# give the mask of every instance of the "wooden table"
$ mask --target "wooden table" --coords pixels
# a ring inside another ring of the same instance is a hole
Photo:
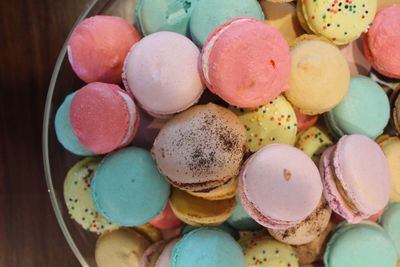
[[[2,0],[0,4],[0,266],[15,267],[46,266],[69,267],[80,266],[68,246],[54,216],[45,184],[42,160],[41,143],[42,119],[47,89],[53,68],[59,51],[74,21],[89,0],[16,0],[8,1]]]

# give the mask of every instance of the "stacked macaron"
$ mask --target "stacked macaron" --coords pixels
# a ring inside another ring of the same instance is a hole
[[[64,198],[69,215],[81,228],[100,235],[96,244],[95,261],[99,267],[236,267],[259,266],[275,267],[320,266],[324,260],[325,266],[395,267],[399,258],[400,146],[400,86],[400,34],[400,6],[383,7],[376,16],[377,0],[302,0],[292,4],[287,1],[225,0],[137,0],[135,10],[137,29],[122,18],[110,16],[94,16],[83,21],[73,30],[68,47],[68,59],[78,78],[87,83],[67,96],[58,109],[55,118],[55,131],[60,144],[71,153],[85,157],[72,166],[64,181]]]

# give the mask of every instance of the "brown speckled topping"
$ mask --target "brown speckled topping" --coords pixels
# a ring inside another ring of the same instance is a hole
[[[155,141],[153,148],[153,153],[160,171],[175,185],[183,189],[201,190],[213,188],[223,184],[238,174],[241,162],[243,157],[246,134],[242,125],[235,114],[226,109],[213,104],[196,106],[176,116],[172,119],[163,127]]]

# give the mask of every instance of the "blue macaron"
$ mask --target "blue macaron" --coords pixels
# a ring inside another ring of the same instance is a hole
[[[228,223],[224,223],[217,226],[211,227],[208,228],[214,229],[215,228],[225,232],[232,236],[234,239],[238,239],[239,237],[239,232],[235,229],[229,224]],[[183,235],[185,235],[190,232],[194,230],[199,229],[199,227],[194,226],[190,225],[186,225],[182,228],[181,233]]]
[[[364,76],[352,76],[348,94],[340,104],[324,115],[328,129],[334,137],[339,138],[344,135],[359,134],[367,136],[374,139],[381,134],[388,123],[390,116],[390,106],[388,98],[384,91],[376,82],[369,78]]]
[[[70,109],[71,103],[75,93],[72,93],[66,97],[63,103],[58,109],[56,113],[55,120],[55,129],[57,138],[64,148],[74,154],[82,156],[89,156],[94,155],[93,153],[82,146],[73,130],[70,120]]]
[[[138,0],[136,3],[136,7],[135,11],[137,28],[141,31],[144,36],[161,31],[169,31],[179,33],[183,35],[190,36],[189,29],[189,23],[193,8],[199,0]]]
[[[327,245],[324,256],[324,267],[342,267],[346,266],[357,267],[375,267],[379,266],[384,267],[396,267],[397,255],[394,243],[386,232],[377,224],[370,222],[365,222],[360,224],[350,224],[344,223],[338,226]]]
[[[107,155],[98,166],[94,177],[91,183],[92,195],[96,208],[105,218],[114,223],[123,226],[137,226],[148,222],[162,212],[166,205],[170,191],[170,186],[163,176],[159,172],[155,162],[148,151],[140,148],[133,147],[129,147]]]
[[[190,31],[192,39],[199,47],[202,47],[209,35],[220,25],[236,17],[243,16],[264,20],[264,14],[260,5],[257,0],[234,0],[236,1],[228,0],[199,0],[199,1],[193,10],[190,22]]]
[[[173,249],[171,256],[171,267],[245,267],[245,262],[241,247],[239,245],[230,235],[220,230],[213,228],[200,228],[190,232],[177,242]]]
[[[241,205],[240,197],[237,195],[236,197],[237,205],[231,216],[228,218],[227,222],[233,227],[238,230],[243,231],[252,231],[260,229],[262,226],[255,221],[255,220],[250,217],[243,207],[242,203]]]
[[[400,259],[400,203],[391,203],[386,207],[384,212],[380,219],[380,223],[384,229],[392,239],[394,241],[399,259]]]

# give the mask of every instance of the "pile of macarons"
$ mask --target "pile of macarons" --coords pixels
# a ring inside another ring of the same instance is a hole
[[[400,0],[300,0],[296,2],[269,0],[138,0],[135,7],[135,24],[116,16],[96,16],[85,19],[74,28],[68,44],[68,58],[73,71],[85,84],[65,97],[55,115],[55,131],[60,144],[71,153],[81,157],[68,173],[64,183],[64,199],[70,216],[80,227],[99,236],[94,254],[97,267],[245,267],[256,266],[279,267],[315,266],[338,267],[400,267]]]

